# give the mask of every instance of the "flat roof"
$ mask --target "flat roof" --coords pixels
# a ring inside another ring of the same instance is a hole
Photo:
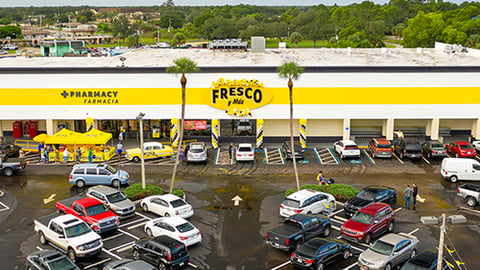
[[[226,51],[203,49],[163,49],[151,48],[149,49],[137,49],[120,55],[101,57],[35,57],[31,58],[21,57],[8,57],[0,58],[0,68],[51,67],[98,67],[118,67],[122,65],[121,57],[125,57],[125,67],[167,67],[172,64],[173,60],[182,57],[186,57],[196,62],[199,67],[277,67],[287,61],[294,61],[304,67],[384,67],[388,66],[409,67],[426,67],[431,66],[446,67],[479,66],[480,54],[473,52],[447,53],[442,49],[429,48],[425,49],[386,48],[378,49],[329,49],[325,48],[317,49],[266,49],[264,53],[256,53],[240,51]]]

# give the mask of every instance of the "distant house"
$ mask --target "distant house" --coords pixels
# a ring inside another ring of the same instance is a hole
[[[81,40],[56,40],[52,41],[45,41],[40,44],[41,52],[41,56],[46,56],[61,57],[69,55],[83,55],[88,53],[88,49],[85,46],[85,41]]]
[[[63,31],[70,33],[74,36],[93,36],[95,33],[97,29],[97,26],[95,25],[79,25],[75,28],[64,28]]]

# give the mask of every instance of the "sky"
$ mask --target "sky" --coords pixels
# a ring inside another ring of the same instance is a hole
[[[347,5],[354,3],[361,3],[363,0],[174,0],[175,5],[180,6],[198,6],[233,5],[245,4],[261,6],[311,6],[321,4],[328,6],[336,4],[340,6]],[[84,5],[104,7],[109,6],[149,6],[160,5],[166,0],[0,0],[0,7],[17,7],[40,6],[80,6]],[[383,4],[388,3],[388,0],[373,0],[371,1],[377,4]],[[446,0],[456,4],[464,2],[464,0]]]

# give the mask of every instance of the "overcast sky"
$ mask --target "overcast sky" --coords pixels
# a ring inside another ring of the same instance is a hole
[[[0,7],[39,6],[79,6],[84,5],[104,7],[105,6],[149,6],[160,5],[166,0],[0,0]],[[264,6],[309,6],[321,4],[331,6],[335,4],[340,5],[348,5],[352,3],[361,3],[363,0],[174,0],[175,5],[180,6],[201,6],[224,5],[233,5],[246,4]],[[388,0],[374,0],[372,1],[378,4],[384,4],[388,2]],[[465,2],[462,0],[448,0],[448,2],[459,3]]]

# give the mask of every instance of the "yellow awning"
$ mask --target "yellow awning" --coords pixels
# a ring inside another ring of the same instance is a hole
[[[41,134],[40,134],[34,137],[33,140],[33,141],[41,143],[45,142],[50,136],[44,133],[43,133]]]
[[[76,144],[105,144],[112,138],[112,134],[110,133],[104,132],[94,128],[89,131],[80,135],[76,141]]]
[[[83,134],[76,132],[72,131],[65,128],[63,128],[63,129],[56,133],[51,136],[45,140],[45,144],[75,144],[78,137]]]

